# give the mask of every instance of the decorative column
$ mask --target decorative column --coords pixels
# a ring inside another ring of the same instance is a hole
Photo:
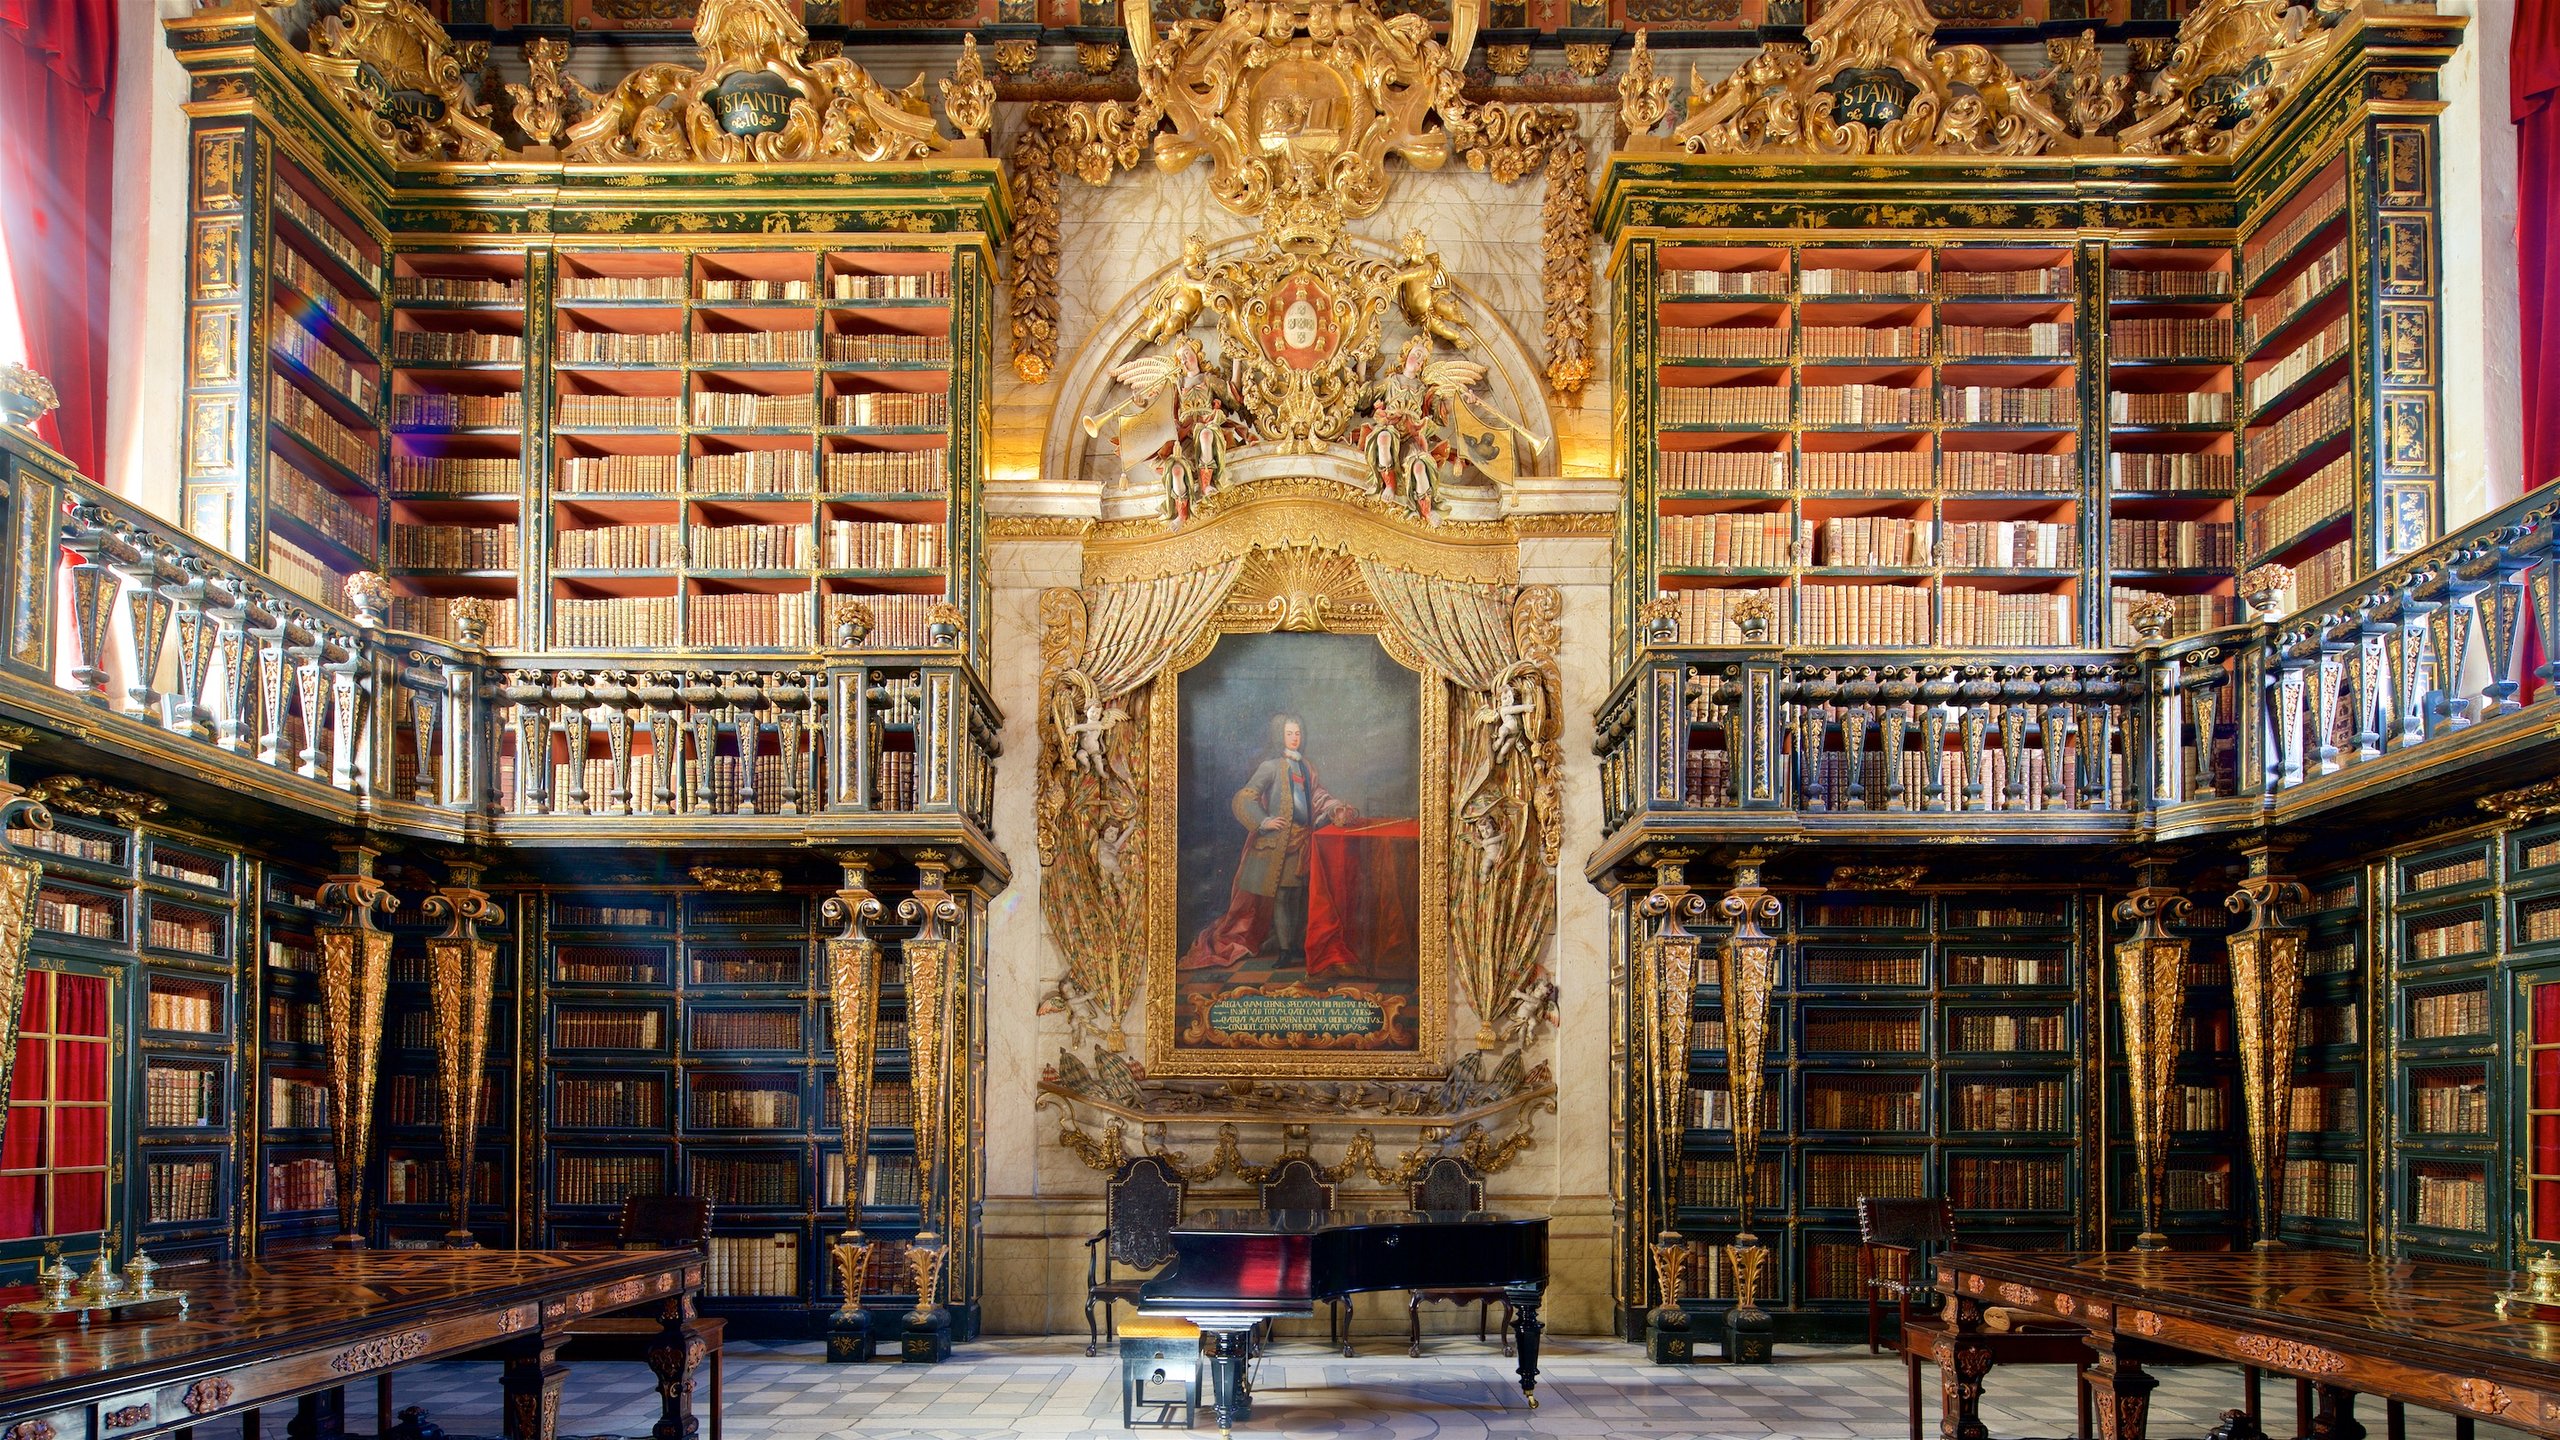
[[[1736,1162],[1739,1227],[1731,1251],[1736,1280],[1736,1304],[1728,1317],[1727,1360],[1734,1363],[1767,1363],[1771,1358],[1773,1320],[1757,1301],[1769,1255],[1751,1231],[1765,1095],[1764,1063],[1770,997],[1776,973],[1778,945],[1761,924],[1780,919],[1780,901],[1760,883],[1761,854],[1747,851],[1737,865],[1734,884],[1716,907],[1733,924],[1721,952],[1720,975]]]
[[[26,985],[26,958],[31,938],[42,867],[39,861],[0,851],[0,1137],[5,1137],[7,1114],[6,1098],[11,1091]],[[11,778],[10,767],[18,747],[35,738],[35,732],[18,726],[0,726],[0,834],[21,823],[38,830],[51,830],[53,821],[50,811]]]
[[[950,1100],[953,1077],[947,1073],[954,1028],[951,1022],[951,962],[959,950],[953,929],[961,920],[960,902],[944,887],[951,866],[941,850],[925,849],[915,853],[918,876],[915,892],[898,905],[899,920],[919,927],[903,944],[911,1084],[915,1095],[915,1143],[921,1223],[908,1251],[917,1304],[906,1316],[901,1358],[911,1362],[940,1362],[950,1355],[950,1318],[939,1299],[946,1252],[941,1199],[946,1182],[946,1128],[954,1112]]]
[[[1639,902],[1638,913],[1659,923],[1646,946],[1650,963],[1641,978],[1651,992],[1646,1037],[1652,1078],[1652,1148],[1660,1158],[1653,1168],[1662,1219],[1652,1247],[1661,1286],[1661,1302],[1650,1315],[1648,1350],[1655,1363],[1685,1363],[1695,1358],[1688,1315],[1682,1305],[1689,1241],[1672,1225],[1671,1183],[1684,1130],[1696,993],[1699,982],[1699,940],[1686,924],[1707,914],[1707,902],[1685,882],[1686,851],[1669,851],[1654,856],[1656,886]]]
[[[321,904],[342,910],[346,919],[317,927],[321,964],[320,979],[333,1131],[333,1152],[341,1233],[332,1243],[339,1249],[364,1249],[362,1189],[372,1136],[372,1111],[394,937],[375,927],[374,911],[395,909],[395,900],[373,872],[380,851],[353,843],[340,848],[342,872],[331,876],[317,892]]]
[[[2115,908],[2115,920],[2134,925],[2134,932],[2115,946],[2117,1001],[2123,1037],[2123,1054],[2135,1140],[2135,1173],[2139,1197],[2140,1227],[2135,1249],[2160,1251],[2168,1246],[2161,1224],[2168,1149],[2190,938],[2170,933],[2165,927],[2192,908],[2188,899],[2165,884],[2167,862],[2148,858],[2139,867],[2140,884]]]
[[[502,923],[504,914],[478,886],[484,867],[473,858],[448,858],[448,883],[423,899],[421,909],[428,918],[447,920],[446,932],[426,941],[435,1032],[439,1109],[451,1226],[445,1238],[450,1249],[471,1249],[477,1244],[468,1224],[473,1195],[478,1121],[493,1007],[498,944],[478,936],[477,925]]]
[[[2306,904],[2309,892],[2299,881],[2275,871],[2277,851],[2264,840],[2246,849],[2247,872],[2224,906],[2244,920],[2227,938],[2245,1115],[2255,1182],[2256,1247],[2277,1249],[2282,1181],[2301,1008],[2303,928],[2284,919],[2283,911]]]
[[[846,1230],[833,1249],[843,1297],[828,1334],[827,1357],[830,1363],[868,1362],[875,1357],[877,1338],[862,1303],[870,1256],[876,1244],[861,1229],[861,1176],[867,1153],[868,1123],[876,1051],[879,945],[867,932],[885,911],[868,884],[873,857],[858,850],[840,855],[844,885],[822,904],[822,918],[844,930],[826,942],[831,1023],[836,1063]]]

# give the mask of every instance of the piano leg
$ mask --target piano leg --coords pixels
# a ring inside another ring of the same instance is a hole
[[[1542,1285],[1507,1286],[1505,1297],[1507,1313],[1506,1325],[1516,1336],[1518,1367],[1521,1388],[1529,1408],[1536,1409],[1539,1403],[1535,1392],[1539,1347],[1543,1326],[1539,1313],[1542,1296]]]
[[[1231,1440],[1232,1425],[1249,1415],[1250,1402],[1244,1378],[1252,1321],[1232,1328],[1202,1323],[1202,1347],[1209,1365],[1212,1402],[1221,1440]]]

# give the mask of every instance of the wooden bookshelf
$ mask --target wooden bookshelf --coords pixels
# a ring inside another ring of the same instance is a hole
[[[278,159],[271,178],[268,242],[261,255],[269,304],[253,334],[264,342],[263,484],[255,497],[264,569],[288,588],[326,605],[342,605],[345,577],[380,568],[384,462],[384,422],[390,386],[384,359],[400,342],[384,302],[385,250],[379,236],[328,183],[289,159]]]
[[[1677,604],[1684,643],[1737,644],[1734,606],[1755,592],[1777,603],[1772,641],[1817,647],[1868,643],[1884,647],[2076,645],[2084,544],[2078,435],[2076,255],[2072,248],[2017,245],[1673,245],[1656,251],[1657,510],[1639,526],[1653,591]]]
[[[2295,568],[2297,600],[2308,602],[2340,590],[2372,562],[2357,557],[2361,495],[2358,446],[2353,431],[2355,377],[2350,194],[2346,160],[2342,155],[2302,177],[2243,235],[2239,249],[2240,377],[2245,413],[2241,507],[2243,566],[2278,562]]]
[[[2326,1018],[2301,1033],[2288,1117],[2287,1159],[2279,1210],[2285,1243],[2365,1250],[2370,1179],[2372,1093],[2377,1071],[2368,1061],[2387,1019],[2370,1014],[2366,903],[2369,880],[2362,866],[2304,877],[2310,899],[2302,914],[2285,917],[2304,924],[2303,989],[2305,1009]],[[2341,1040],[2337,1017],[2353,1012],[2359,1028],[2355,1041]]]
[[[2508,985],[2498,943],[2506,854],[2494,836],[2478,836],[2395,857],[2389,866],[2393,891],[2386,924],[2396,952],[2391,995],[2400,1027],[2388,1094],[2392,1124],[2385,1203],[2390,1207],[2389,1244],[2394,1255],[2462,1259],[2503,1268],[2512,1252],[2499,1180],[2505,1173],[2508,1091],[2499,1038],[2508,1028]],[[2458,1123],[2475,1112],[2481,1124]]]
[[[705,1303],[714,1311],[779,1330],[800,1331],[836,1307],[837,1283],[828,1248],[842,1228],[844,1186],[823,944],[813,895],[796,891],[741,893],[636,889],[549,891],[540,971],[545,1104],[536,1125],[545,1168],[542,1228],[554,1244],[608,1231],[623,1195],[663,1189],[706,1196],[718,1206],[718,1249]],[[892,942],[880,962],[882,995],[869,1157],[863,1177],[866,1230],[895,1240],[916,1228],[911,1092],[899,958]],[[873,1297],[884,1314],[906,1308],[902,1280]]]
[[[2136,603],[2163,597],[2174,607],[2169,637],[2228,624],[2233,618],[2233,578],[2238,571],[2234,259],[2229,247],[2133,244],[2108,247],[2104,252],[2106,417],[2101,485],[2107,510],[2105,643],[2123,646],[2139,642],[2129,614]]]
[[[2068,890],[1995,892],[1933,889],[1885,892],[1783,891],[1782,964],[1772,1000],[1755,1230],[1778,1254],[1776,1294],[1765,1296],[1803,1334],[1864,1306],[1854,1281],[1858,1195],[1949,1195],[1969,1245],[2064,1245],[2085,1234],[2083,1127],[2086,994],[2074,934],[2084,900]],[[1737,1217],[1722,997],[1712,969],[1696,995],[1687,1126],[1670,1166],[1672,1212],[1683,1230],[1711,1240],[1728,1236]],[[1692,1296],[1709,1305],[1729,1293],[1730,1275]]]
[[[110,1120],[98,1133],[98,1158],[111,1180],[101,1220],[139,1237],[165,1264],[225,1258],[235,1253],[241,1103],[235,932],[245,866],[238,852],[212,842],[122,820],[64,813],[48,831],[14,827],[0,844],[44,865],[27,963],[70,984],[104,984],[105,1091]],[[38,1256],[35,1243],[0,1240],[0,1273],[21,1277]]]

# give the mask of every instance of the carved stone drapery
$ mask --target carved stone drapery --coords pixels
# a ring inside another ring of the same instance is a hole
[[[1406,571],[1386,562],[1362,559],[1359,572],[1392,628],[1453,690],[1448,804],[1457,857],[1450,870],[1451,967],[1462,997],[1479,1016],[1476,1048],[1491,1051],[1501,1043],[1495,1023],[1535,982],[1554,913],[1548,897],[1561,844],[1559,799],[1561,679],[1556,660],[1560,598],[1551,587],[1477,587]]]
[[[439,1115],[451,1226],[446,1238],[452,1248],[472,1248],[475,1242],[468,1221],[474,1197],[475,1152],[493,1007],[498,944],[478,936],[477,925],[501,923],[504,914],[478,886],[481,866],[468,860],[448,861],[449,883],[422,899],[422,913],[448,922],[445,933],[426,940],[437,1067]]]
[[[2170,933],[2166,926],[2191,909],[2188,899],[2165,884],[2165,870],[2157,864],[2145,864],[2138,884],[2117,907],[2114,918],[2135,928],[2115,946],[2115,977],[2135,1146],[2134,1165],[2141,1213],[2137,1249],[2163,1249],[2167,1242],[2161,1223],[2183,1009],[2190,938]]]
[[[1042,913],[1067,965],[1057,1004],[1114,1051],[1124,1044],[1120,1023],[1134,1001],[1144,968],[1143,933],[1129,918],[1144,913],[1148,843],[1145,762],[1149,707],[1145,692],[1178,648],[1223,602],[1243,562],[1232,556],[1187,573],[1081,591],[1057,587],[1042,594],[1041,750],[1036,835],[1047,879],[1042,888]]]
[[[345,918],[317,927],[323,1031],[326,1043],[335,1176],[341,1233],[333,1243],[342,1248],[363,1248],[363,1182],[372,1139],[373,1106],[394,937],[375,927],[375,912],[395,909],[395,899],[373,872],[380,852],[361,845],[341,849],[341,872],[330,876],[317,893],[321,904],[338,909]]]

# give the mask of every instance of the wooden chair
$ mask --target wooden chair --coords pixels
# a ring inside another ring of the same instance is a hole
[[[1479,1172],[1460,1156],[1443,1155],[1432,1160],[1409,1186],[1409,1208],[1420,1211],[1472,1213],[1484,1209],[1485,1183]],[[1486,1342],[1491,1308],[1506,1303],[1506,1291],[1492,1286],[1408,1292],[1409,1357],[1421,1357],[1422,1331],[1419,1312],[1424,1303],[1477,1304],[1479,1312],[1478,1341]],[[1500,1335],[1503,1356],[1510,1357],[1514,1353],[1507,1313]]]
[[[638,1195],[625,1198],[617,1221],[616,1246],[622,1249],[692,1249],[707,1254],[713,1208],[709,1201],[690,1196]],[[647,1363],[649,1350],[663,1329],[656,1317],[606,1315],[571,1322],[560,1355],[564,1361],[625,1361]],[[689,1332],[701,1341],[708,1367],[709,1440],[722,1440],[722,1348],[725,1320],[693,1316],[688,1323]]]
[[[1897,1317],[1896,1346],[1905,1363],[1910,1440],[1922,1440],[1921,1364],[1931,1359],[1934,1340],[1948,1328],[1937,1312],[1941,1298],[1931,1282],[1930,1260],[1938,1253],[1959,1247],[1953,1204],[1942,1198],[1896,1198],[1859,1196],[1856,1203],[1861,1238],[1856,1275],[1867,1303],[1870,1352],[1880,1353],[1884,1303],[1890,1298]],[[2084,1376],[2092,1356],[2076,1329],[2021,1327],[1977,1336],[1992,1350],[1995,1364],[2070,1364],[2074,1366],[2077,1407],[2076,1440],[2086,1440],[2091,1432],[2091,1402]]]
[[[1260,1204],[1266,1212],[1291,1211],[1329,1211],[1336,1207],[1337,1188],[1309,1158],[1302,1155],[1284,1159],[1266,1174],[1259,1187]],[[1329,1332],[1329,1345],[1339,1346],[1345,1358],[1353,1354],[1348,1327],[1345,1297],[1327,1297]]]
[[[1154,1271],[1172,1258],[1170,1231],[1183,1213],[1187,1186],[1169,1163],[1159,1156],[1141,1155],[1124,1160],[1106,1186],[1106,1224],[1088,1238],[1088,1292],[1085,1308],[1089,1337],[1086,1355],[1095,1356],[1105,1336],[1118,1338],[1114,1306],[1123,1300],[1134,1304],[1147,1275],[1115,1276],[1115,1265],[1138,1271]],[[1096,1303],[1102,1306],[1101,1323],[1097,1329]]]

